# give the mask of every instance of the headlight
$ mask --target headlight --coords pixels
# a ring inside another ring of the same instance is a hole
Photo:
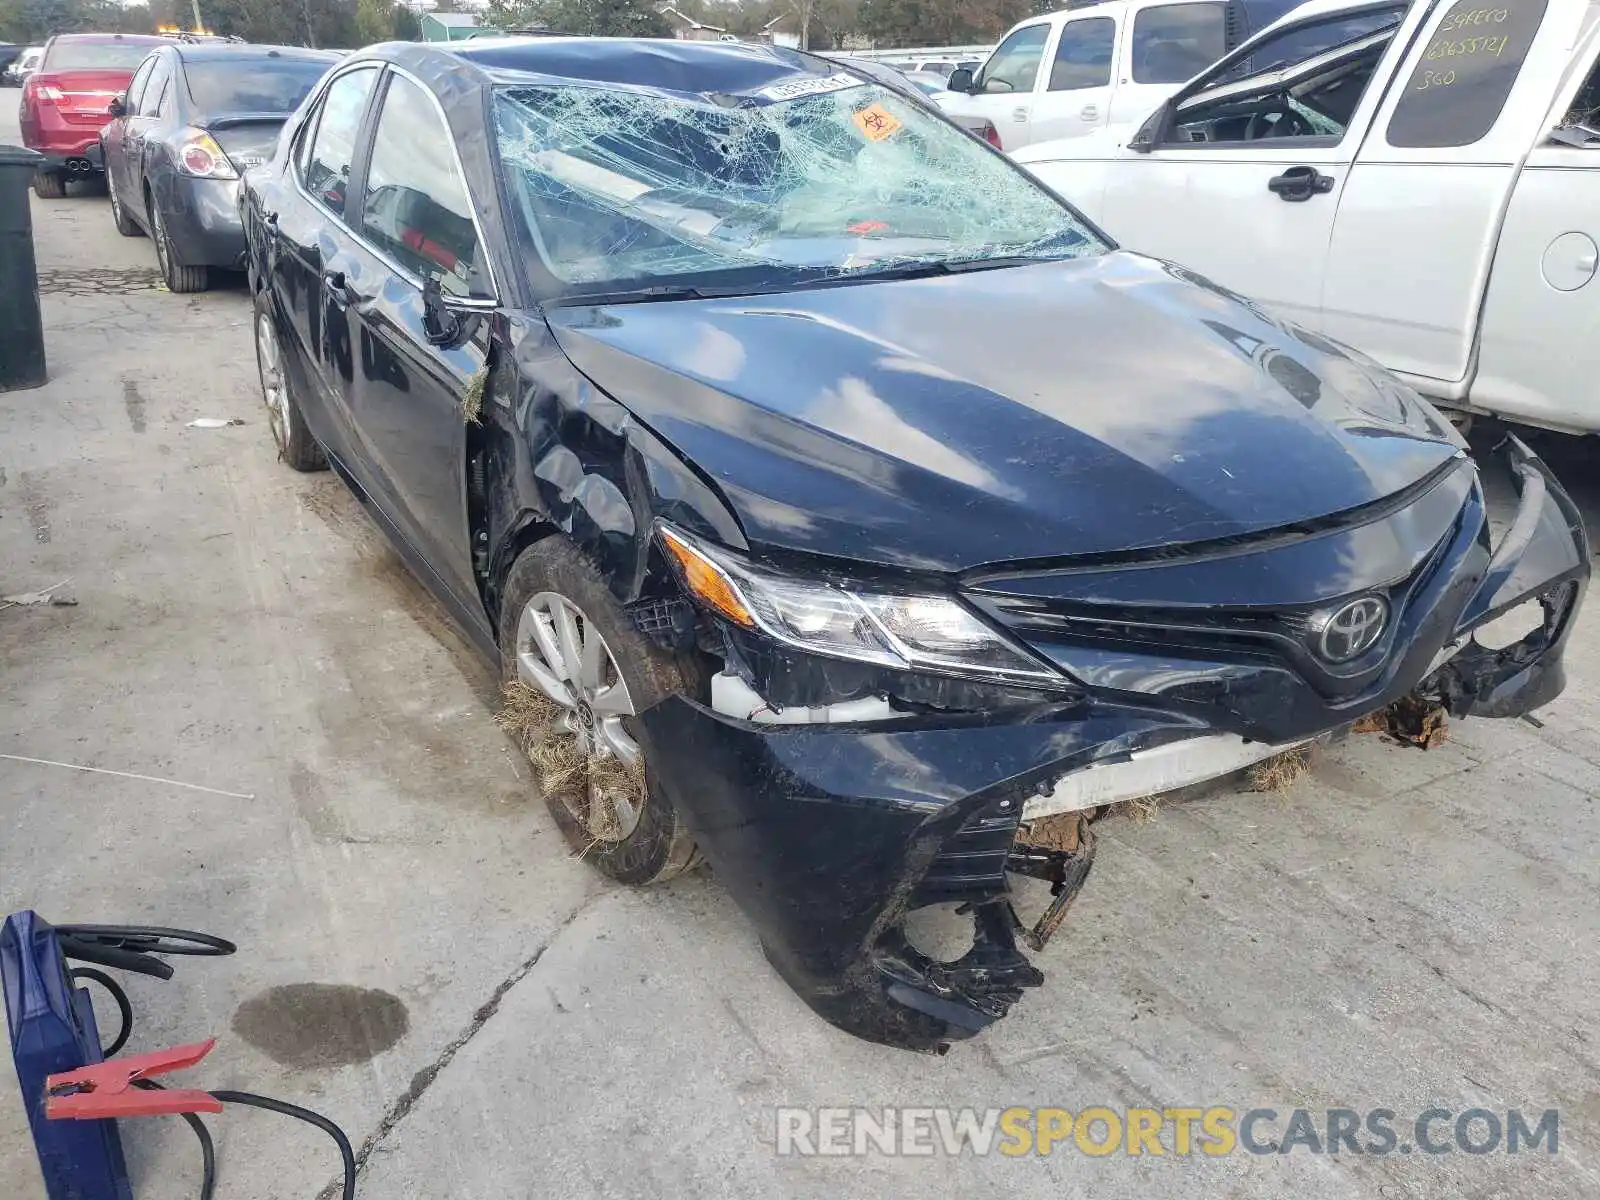
[[[939,596],[880,593],[785,576],[739,561],[726,551],[710,549],[663,524],[657,528],[663,546],[689,592],[704,607],[736,625],[761,632],[776,641],[810,653],[906,670],[918,670],[1040,685],[1067,686],[1063,676],[1024,653],[953,600]]]

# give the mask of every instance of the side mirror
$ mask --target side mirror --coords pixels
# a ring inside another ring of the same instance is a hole
[[[436,346],[449,347],[456,343],[461,333],[461,323],[458,317],[445,303],[438,276],[429,274],[423,283],[423,323],[424,333],[429,343]]]
[[[957,68],[950,73],[947,82],[948,91],[970,94],[973,90],[974,75],[972,70],[967,68]]]
[[[126,97],[125,94],[112,99],[108,107],[108,114],[113,118],[120,118],[127,115]]]
[[[1149,153],[1160,138],[1171,114],[1171,100],[1162,103],[1158,108],[1141,126],[1128,144],[1129,149],[1138,153]]]

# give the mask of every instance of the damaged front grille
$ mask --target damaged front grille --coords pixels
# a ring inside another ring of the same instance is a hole
[[[1234,544],[1171,547],[1074,566],[990,573],[967,581],[970,600],[1089,686],[1126,687],[1095,676],[1097,664],[1114,663],[1120,670],[1136,655],[1159,658],[1158,675],[1171,679],[1182,674],[1180,662],[1259,664],[1290,671],[1328,697],[1349,697],[1365,688],[1413,623],[1413,608],[1435,582],[1442,564],[1460,555],[1482,526],[1481,492],[1465,460],[1453,460],[1418,485],[1374,508],[1347,515],[1359,520],[1315,530],[1274,531]],[[1326,654],[1320,636],[1345,605],[1363,598],[1381,602],[1387,615],[1382,637],[1348,660]],[[1075,670],[1073,646],[1086,647],[1087,675]]]

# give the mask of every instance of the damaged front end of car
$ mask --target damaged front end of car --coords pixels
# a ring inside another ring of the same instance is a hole
[[[658,543],[675,567],[683,596],[651,609],[652,628],[666,641],[689,639],[722,663],[708,702],[675,695],[637,718],[653,783],[686,818],[716,874],[758,929],[767,958],[817,1013],[844,1030],[876,1042],[935,1054],[989,1026],[1045,978],[1022,948],[1041,949],[1082,884],[1094,854],[1086,817],[1098,804],[1217,776],[1350,725],[1359,717],[1413,695],[1433,700],[1458,715],[1520,716],[1561,691],[1561,656],[1588,579],[1589,554],[1577,508],[1523,443],[1508,438],[1503,454],[1521,488],[1513,525],[1492,545],[1477,471],[1464,455],[1394,501],[1311,528],[1045,568],[1009,567],[964,576],[947,596],[920,594],[905,579],[868,585],[823,571],[812,577],[754,562],[658,525]],[[972,946],[951,962],[924,953],[906,932],[909,914],[932,905],[953,906],[972,920]],[[1383,631],[1348,657],[1320,653],[1328,620],[1352,609],[1352,596],[1386,612]],[[1528,600],[1546,613],[1540,627],[1508,649],[1478,646],[1472,631]],[[1017,917],[1009,874],[1047,880],[1054,899],[1032,928]],[[1053,813],[1080,817],[1079,836],[1049,846],[1020,835],[1026,823]]]

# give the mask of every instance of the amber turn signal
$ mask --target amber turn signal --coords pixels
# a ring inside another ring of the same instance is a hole
[[[732,583],[721,570],[697,550],[664,526],[659,531],[662,545],[677,566],[684,584],[699,602],[729,620],[744,627],[753,628],[757,623]]]

